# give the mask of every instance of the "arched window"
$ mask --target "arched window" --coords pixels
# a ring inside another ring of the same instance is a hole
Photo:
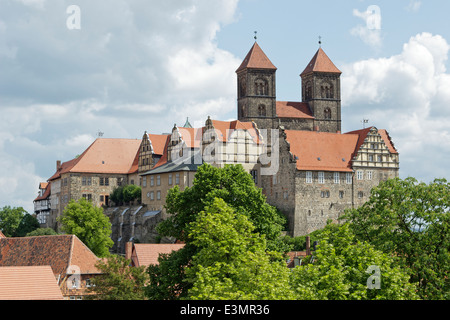
[[[258,115],[261,116],[266,116],[266,106],[264,105],[259,105],[258,108]]]
[[[324,111],[324,119],[331,119],[332,117],[332,116],[330,108],[326,108]]]
[[[258,95],[268,95],[268,83],[266,80],[262,79],[257,79],[255,82],[255,94]]]
[[[309,80],[306,84],[305,89],[305,99],[308,100],[312,98],[312,86],[310,81]]]

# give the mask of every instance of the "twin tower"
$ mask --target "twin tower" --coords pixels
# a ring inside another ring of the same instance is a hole
[[[276,100],[276,68],[258,45],[256,41],[242,63],[236,71],[237,75],[238,97],[238,121],[252,121],[256,123],[259,129],[276,129],[281,126],[289,130],[304,130],[336,133],[341,131],[341,113],[340,80],[341,72],[332,62],[320,47],[317,52],[301,74],[301,102]]]

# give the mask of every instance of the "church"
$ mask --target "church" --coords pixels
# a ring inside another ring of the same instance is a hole
[[[275,206],[287,216],[289,223],[288,233],[292,236],[306,235],[315,230],[323,228],[329,219],[336,222],[346,209],[360,206],[370,198],[370,191],[382,181],[397,177],[399,173],[399,155],[387,131],[372,127],[345,133],[341,133],[341,93],[340,80],[341,72],[320,47],[300,74],[301,80],[301,101],[276,101],[276,68],[256,41],[236,71],[237,77],[237,112],[239,121],[255,123],[259,130],[276,130],[279,135],[276,147],[273,138],[267,133],[267,142],[272,148],[271,152],[278,152],[277,171],[271,175],[261,175],[261,184],[268,203]]]
[[[181,190],[192,185],[198,167],[205,162],[220,167],[230,163],[242,165],[265,195],[268,203],[278,208],[288,219],[287,235],[296,236],[306,235],[325,226],[328,220],[338,223],[345,209],[358,207],[369,199],[371,189],[386,179],[399,177],[399,154],[388,132],[374,126],[345,133],[341,132],[341,102],[340,71],[320,47],[300,74],[301,80],[301,101],[276,101],[276,69],[256,41],[236,71],[237,81],[237,119],[229,122],[207,118],[202,128],[193,128],[188,121],[182,126],[174,125],[170,134],[155,134],[144,132],[142,139],[97,139],[79,157],[63,163],[58,160],[55,174],[45,183],[40,185],[39,195],[35,200],[35,212],[43,225],[58,230],[57,220],[70,200],[85,197],[98,206],[103,206],[112,223],[112,237],[115,243],[114,251],[123,252],[126,241],[138,241],[143,243],[154,242],[156,238],[155,225],[167,217],[164,206],[167,193],[176,184]],[[117,207],[108,200],[113,189],[127,184],[135,184],[141,187],[141,201],[122,208]]]

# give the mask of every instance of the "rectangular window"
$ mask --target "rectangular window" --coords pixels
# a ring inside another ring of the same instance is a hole
[[[105,184],[105,186],[109,186],[109,178],[104,178]]]
[[[153,202],[154,198],[154,191],[151,191],[150,194],[150,200],[152,200]]]
[[[100,202],[103,202],[104,200],[104,195],[100,195]]]
[[[311,176],[313,176],[311,171],[307,171],[306,174],[306,183],[312,183],[313,177]]]
[[[101,185],[99,186],[104,186],[105,185],[104,178],[101,177],[100,180],[99,184]]]
[[[318,183],[320,184],[324,184],[325,180],[324,182],[324,172],[318,172]]]
[[[347,184],[351,184],[352,182],[352,173],[346,173],[346,182]]]
[[[378,162],[382,162],[382,157],[383,156],[379,155],[378,154],[377,159]]]
[[[143,177],[142,180],[142,186],[145,187],[147,186],[147,177]]]
[[[150,186],[154,186],[154,176],[151,176],[150,179]]]
[[[344,198],[344,191],[339,191],[339,198],[342,199]]]
[[[180,183],[180,178],[179,173],[176,173],[175,179],[176,181],[175,182],[178,186]]]
[[[157,184],[158,186],[161,185],[161,179],[160,175],[157,175]]]
[[[87,179],[87,185],[90,186],[92,185],[92,179],[93,178],[89,177]]]
[[[255,184],[259,183],[258,182],[258,174],[257,170],[251,170],[250,173],[251,174]]]
[[[366,176],[367,174],[367,180],[372,180],[372,174],[373,176],[372,171],[367,171]]]
[[[373,162],[373,155],[369,155],[369,161],[372,162]]]
[[[172,185],[172,174],[169,174],[168,180],[168,184],[171,185]]]
[[[157,191],[157,200],[160,200],[161,198],[161,191]]]
[[[82,177],[82,185],[85,186],[87,185],[87,177]]]
[[[363,171],[362,170],[358,170],[357,173],[357,180],[363,180]]]
[[[338,172],[334,172],[334,182],[335,184],[339,184],[340,182],[340,173]]]

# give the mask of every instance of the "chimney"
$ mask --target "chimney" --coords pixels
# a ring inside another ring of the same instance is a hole
[[[130,260],[131,260],[132,251],[133,243],[134,242],[126,242],[125,247],[125,259]]]
[[[57,160],[56,163],[56,170],[58,171],[60,169],[61,165],[61,160]]]
[[[306,236],[306,255],[310,256],[309,255],[311,254],[310,249],[310,237],[308,236]]]

